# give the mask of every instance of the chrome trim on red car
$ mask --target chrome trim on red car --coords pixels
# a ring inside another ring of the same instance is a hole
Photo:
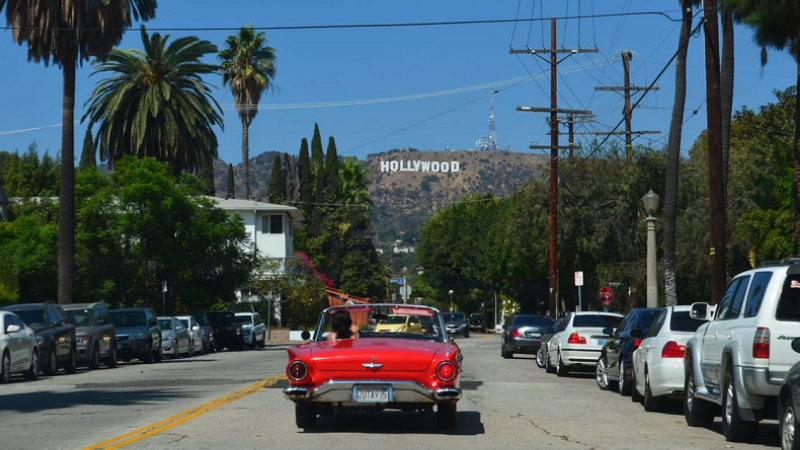
[[[289,387],[284,389],[284,396],[293,401],[303,400],[313,402],[327,402],[347,404],[352,404],[352,390],[354,385],[391,385],[394,392],[394,403],[434,403],[445,400],[459,400],[462,395],[462,389],[454,387],[449,387],[432,390],[426,388],[419,383],[408,381],[379,381],[357,380],[336,380],[327,382],[315,389],[307,387]]]

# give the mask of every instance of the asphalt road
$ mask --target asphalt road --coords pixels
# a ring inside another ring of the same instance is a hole
[[[721,435],[719,418],[710,429],[686,427],[679,403],[664,413],[647,413],[629,398],[597,389],[593,374],[575,374],[563,379],[537,368],[532,356],[501,359],[498,336],[473,334],[469,339],[457,339],[464,352],[463,399],[459,404],[457,429],[448,433],[436,429],[434,415],[395,412],[335,414],[321,417],[316,430],[305,432],[295,427],[293,404],[281,396],[286,382],[283,373],[287,359],[284,345],[275,345],[259,350],[220,353],[154,364],[126,363],[117,368],[46,377],[27,383],[20,378],[0,387],[0,448],[7,449],[226,449],[383,449],[433,448],[438,449],[537,448],[576,449],[757,449],[778,447],[777,422],[768,420],[759,425],[758,434],[749,444],[727,443]]]

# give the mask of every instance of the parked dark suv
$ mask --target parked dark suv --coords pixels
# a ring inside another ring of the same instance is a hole
[[[126,308],[112,309],[110,313],[112,322],[116,328],[117,346],[118,357],[126,362],[136,358],[146,363],[160,362],[162,358],[161,347],[162,335],[155,312],[150,307],[130,307]]]
[[[117,365],[117,341],[115,327],[111,320],[108,307],[102,303],[77,303],[62,306],[69,320],[76,328],[77,356],[78,364],[86,364],[91,369],[97,369],[102,361],[107,367],[112,368]]]
[[[76,335],[75,328],[67,319],[63,308],[55,303],[30,303],[4,306],[4,310],[12,311],[26,323],[35,333],[39,348],[39,357],[45,375],[54,375],[60,366],[64,368],[65,373],[74,373],[77,368]]]
[[[242,350],[244,346],[244,341],[241,324],[236,322],[234,313],[230,311],[213,311],[206,313],[213,327],[216,350],[220,351],[224,348],[231,350]]]

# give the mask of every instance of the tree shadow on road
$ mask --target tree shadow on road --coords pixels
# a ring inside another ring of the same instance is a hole
[[[485,429],[481,421],[481,413],[474,411],[461,411],[457,413],[457,424],[454,430],[441,430],[436,427],[436,414],[426,413],[391,411],[384,411],[379,413],[363,412],[337,412],[333,414],[319,416],[316,428],[304,431],[309,433],[371,433],[394,434],[440,434],[470,436],[485,434]]]

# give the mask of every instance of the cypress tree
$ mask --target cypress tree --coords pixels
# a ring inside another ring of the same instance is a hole
[[[96,170],[97,166],[94,147],[92,142],[92,138],[91,129],[87,128],[83,145],[83,147],[79,164],[79,170],[92,169]]]
[[[235,192],[234,173],[233,166],[229,163],[228,173],[227,180],[227,188],[226,199],[235,198]]]
[[[324,169],[324,156],[321,138],[318,125],[315,122],[314,132],[311,143],[311,172],[314,184],[314,192],[316,192],[318,183],[324,178],[321,174]]]
[[[214,157],[208,154],[203,156],[201,160],[200,176],[204,183],[205,188],[204,191],[204,195],[211,196],[215,196],[216,190],[215,185],[214,162]]]
[[[311,172],[309,155],[308,150],[308,143],[305,137],[301,142],[301,146],[298,162],[298,164],[299,199],[301,203],[301,208],[308,221],[312,212],[313,194],[313,181]]]
[[[284,200],[293,202],[297,201],[296,190],[296,167],[293,166],[291,162],[291,158],[288,153],[284,153],[283,164]]]
[[[284,192],[284,183],[281,158],[280,154],[277,154],[274,159],[269,181],[267,196],[268,203],[280,204],[283,201],[285,193]]]
[[[326,201],[332,203],[338,203],[340,197],[339,190],[339,178],[338,155],[334,138],[330,136],[325,161],[325,182],[324,184],[326,196]]]

